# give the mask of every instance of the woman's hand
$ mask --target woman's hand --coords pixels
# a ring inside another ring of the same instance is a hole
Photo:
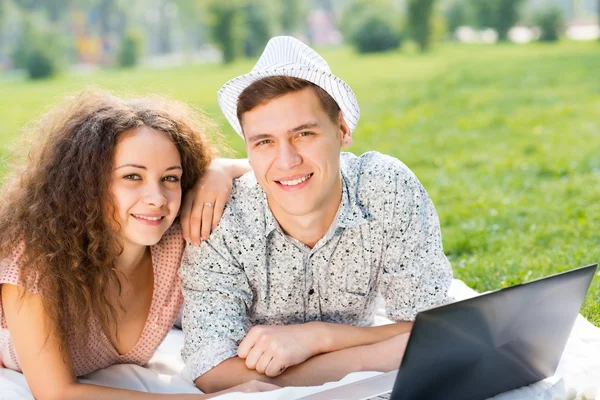
[[[186,241],[191,242],[195,245],[199,245],[202,239],[207,240],[212,230],[219,222],[222,216],[225,205],[232,191],[232,180],[246,173],[250,168],[246,160],[214,159],[211,163],[202,177],[186,195],[183,201],[180,218],[183,236]]]
[[[205,397],[209,398],[218,396],[229,393],[239,392],[244,393],[265,392],[280,389],[280,387],[269,383],[263,382],[256,380],[252,380],[236,386],[231,388],[211,394],[211,397]]]

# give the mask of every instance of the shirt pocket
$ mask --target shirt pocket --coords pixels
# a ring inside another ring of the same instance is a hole
[[[345,292],[361,296],[366,296],[370,292],[371,282],[371,264],[358,263],[356,264],[349,264],[346,269],[346,275]]]

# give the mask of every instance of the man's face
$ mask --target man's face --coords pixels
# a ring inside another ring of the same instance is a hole
[[[298,217],[307,215],[340,200],[340,168],[339,158],[341,147],[347,147],[351,142],[350,132],[340,113],[339,122],[333,122],[323,108],[313,88],[309,87],[293,93],[286,94],[243,114],[242,123],[248,157],[258,182],[266,192],[269,204],[275,216],[287,215]]]

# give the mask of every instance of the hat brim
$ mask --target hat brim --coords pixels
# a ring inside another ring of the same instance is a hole
[[[290,68],[282,67],[260,72],[252,72],[235,78],[225,83],[218,93],[218,103],[223,113],[238,135],[243,137],[242,130],[237,115],[237,105],[240,94],[251,84],[264,78],[275,76],[286,76],[303,79],[309,81],[325,90],[336,102],[342,112],[343,116],[351,131],[355,129],[360,116],[360,111],[356,97],[351,88],[341,79],[327,71],[306,67],[295,66]]]

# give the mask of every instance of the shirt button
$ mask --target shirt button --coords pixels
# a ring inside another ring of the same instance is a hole
[[[311,288],[308,293],[310,295],[314,294],[314,289]]]

